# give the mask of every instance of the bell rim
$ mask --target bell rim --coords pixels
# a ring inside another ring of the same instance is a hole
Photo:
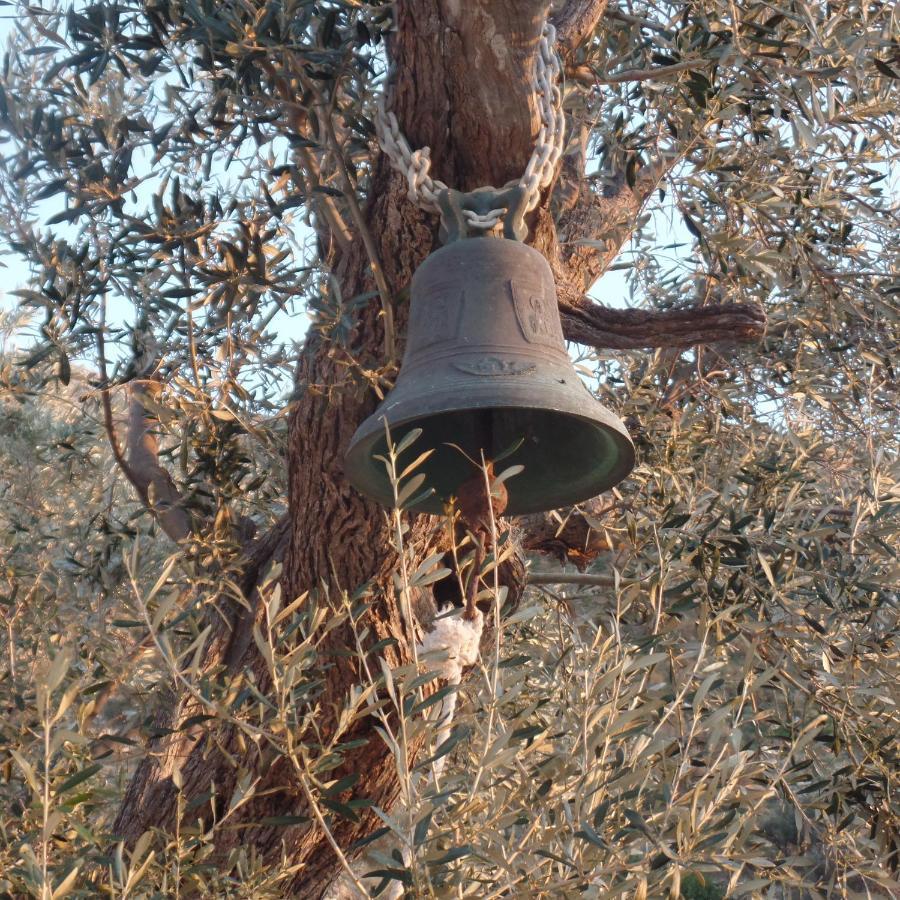
[[[613,467],[595,480],[586,494],[587,488],[569,493],[560,492],[558,502],[549,507],[543,503],[536,505],[518,502],[512,490],[506,517],[526,515],[574,505],[600,495],[614,487],[629,475],[635,464],[635,446],[625,426],[616,414],[594,398],[593,405],[594,416],[570,409],[565,403],[540,406],[541,411],[556,413],[575,419],[609,436],[614,442],[618,453]],[[353,436],[344,457],[344,474],[356,490],[386,507],[392,508],[394,504],[389,482],[385,482],[388,491],[372,491],[364,477],[367,472],[378,473],[381,462],[373,458],[375,446],[384,433],[384,420],[390,413],[382,403],[375,412],[360,424]],[[476,410],[526,410],[535,408],[524,402],[481,403],[470,395],[465,402],[459,401],[423,412],[393,418],[389,423],[391,430],[399,429],[430,416]],[[445,499],[435,494],[425,500],[407,508],[410,512],[436,514],[443,512]]]

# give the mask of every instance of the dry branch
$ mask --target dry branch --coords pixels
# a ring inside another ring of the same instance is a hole
[[[158,442],[155,430],[159,420],[148,408],[162,387],[157,379],[140,379],[132,382],[129,386],[128,428],[126,442],[131,480],[145,503],[155,515],[162,529],[171,540],[178,542],[185,540],[192,532],[191,521],[181,496],[170,475],[159,463]]]
[[[126,442],[127,458],[120,445],[116,429],[105,350],[105,339],[102,326],[96,335],[101,378],[100,394],[105,428],[115,462],[126,478],[136,490],[141,500],[156,518],[165,534],[177,543],[187,538],[191,534],[190,520],[186,512],[180,495],[171,478],[158,462],[158,444],[153,429],[156,417],[151,415],[140,400],[149,392],[146,381],[136,381],[131,385]]]

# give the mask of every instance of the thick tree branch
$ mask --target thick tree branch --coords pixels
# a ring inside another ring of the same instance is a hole
[[[567,339],[596,348],[622,350],[664,347],[675,348],[726,341],[733,342],[747,342],[759,339],[765,333],[766,317],[763,307],[753,304],[729,303],[660,311],[615,309],[592,303],[587,299],[577,306],[561,306],[560,311],[564,335]]]
[[[589,38],[596,28],[607,7],[607,0],[568,0],[554,18],[561,55],[568,61],[581,44]]]
[[[638,217],[649,197],[677,161],[673,158],[661,159],[637,171],[630,181],[623,172],[612,180],[601,195],[582,188],[574,200],[568,202],[558,215],[556,244],[549,255],[556,275],[562,324],[566,338],[595,348],[624,350],[663,347],[675,348],[722,341],[750,341],[760,338],[765,331],[766,317],[762,308],[755,304],[723,304],[662,311],[612,309],[592,302],[585,294],[614,260],[633,231]]]
[[[561,216],[557,226],[559,237],[555,259],[563,330],[567,339],[598,348],[623,350],[662,347],[682,347],[721,341],[751,341],[763,336],[766,323],[765,313],[759,305],[726,304],[662,311],[614,309],[591,302],[585,295],[596,280],[608,268],[630,236],[644,204],[674,164],[675,159],[662,159],[638,171],[631,185],[624,174],[617,176],[601,195],[584,192]]]

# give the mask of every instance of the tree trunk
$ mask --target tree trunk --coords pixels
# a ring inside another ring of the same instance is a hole
[[[323,586],[335,596],[370,581],[374,586],[367,620],[371,642],[392,637],[397,643],[383,652],[390,666],[410,662],[412,636],[407,633],[389,577],[396,564],[384,512],[351,489],[341,469],[344,452],[357,425],[373,410],[377,398],[359,372],[384,367],[383,319],[377,302],[362,309],[351,345],[343,348],[312,328],[299,367],[289,435],[289,518],[250,551],[244,586],[246,596],[254,598],[254,585],[272,561],[284,557],[283,584],[286,599]],[[433,175],[461,189],[506,182],[522,174],[538,125],[530,94],[530,76],[547,2],[493,1],[476,6],[414,0],[397,5],[397,26],[389,49],[398,75],[392,85],[393,108],[412,146],[432,146]],[[176,812],[176,769],[187,802],[208,792],[212,783],[225,802],[234,789],[237,773],[231,754],[245,767],[266,767],[267,761],[232,728],[219,728],[214,739],[200,726],[178,731],[177,725],[207,710],[190,698],[179,703],[177,714],[162,714],[159,724],[176,730],[155,742],[129,786],[114,828],[130,844],[150,827],[173,828]],[[396,333],[403,338],[407,309],[400,297],[417,266],[436,245],[437,219],[418,210],[406,196],[406,183],[381,159],[374,168],[365,217],[393,297]],[[291,896],[319,897],[336,874],[336,857],[318,827],[254,826],[221,833],[216,843],[220,860],[238,845],[251,846],[265,859],[278,860],[284,844],[294,865],[303,866],[286,889]],[[262,605],[256,602],[254,614],[237,609],[231,630],[217,623],[206,664],[209,671],[224,665],[231,674],[249,670],[260,688],[267,685],[265,666],[249,633]],[[370,726],[362,736],[369,742],[330,777],[355,772],[361,776],[353,793],[389,809],[398,790],[394,761]],[[264,817],[300,813],[306,808],[284,760],[270,764],[253,800],[241,807],[240,822],[257,822]],[[332,263],[345,299],[373,290],[372,266],[361,239]],[[364,680],[351,655],[338,655],[320,704],[325,720],[318,724],[326,735],[351,686]],[[332,832],[343,848],[378,827],[374,814],[363,815],[358,823],[336,817]],[[422,515],[414,521],[406,540],[420,554],[430,552],[434,521]],[[326,651],[353,645],[349,635],[339,628],[330,633]]]
[[[205,669],[214,679],[250,677],[261,692],[269,688],[267,667],[252,638],[252,626],[263,621],[256,587],[272,561],[283,561],[282,583],[286,602],[314,590],[322,603],[368,584],[369,604],[360,625],[367,630],[369,643],[392,639],[382,653],[390,667],[408,663],[418,635],[408,634],[391,581],[397,563],[385,512],[356,493],[345,479],[341,462],[352,434],[377,403],[370,373],[394,377],[397,361],[385,359],[382,299],[361,308],[349,343],[336,342],[323,328],[312,327],[298,369],[289,430],[289,515],[246,553],[242,587],[248,605],[233,604],[230,623],[215,612]],[[396,4],[396,25],[388,49],[392,64],[391,105],[412,147],[430,146],[433,176],[463,191],[486,185],[501,186],[523,174],[540,124],[531,91],[531,72],[549,0],[407,1]],[[189,696],[159,715],[160,732],[127,789],[114,829],[131,844],[149,827],[172,828],[175,823],[178,779],[192,818],[210,819],[204,797],[214,784],[217,808],[225,810],[236,786],[239,765],[259,778],[255,795],[228,820],[241,828],[216,831],[216,854],[223,863],[238,847],[252,847],[259,858],[279,865],[286,859],[292,873],[284,891],[290,896],[319,897],[337,874],[337,854],[318,825],[262,825],[267,817],[311,813],[289,762],[249,743],[236,727],[219,723],[215,731],[187,721],[209,710]],[[529,241],[548,256],[556,278],[567,336],[600,346],[678,346],[731,336],[747,339],[761,335],[766,321],[755,308],[736,307],[629,314],[590,304],[582,294],[605,269],[629,235],[645,201],[672,162],[653,167],[630,187],[622,177],[610,194],[596,195],[582,180],[585,154],[576,147],[564,166],[566,182],[552,205],[547,197],[531,216]],[[382,267],[397,336],[401,344],[408,314],[404,293],[418,264],[437,246],[438,221],[408,200],[406,183],[380,156],[374,163],[367,190],[368,202],[350,242],[343,232],[329,260],[344,299],[374,292],[373,266]],[[341,737],[364,742],[328,776],[359,775],[351,794],[389,810],[399,790],[394,760],[369,721]],[[327,740],[351,686],[364,682],[347,628],[331,629],[319,651],[333,660],[317,709],[317,734]],[[603,548],[582,516],[576,516],[561,530],[556,522],[529,522],[533,534],[525,545],[585,564]],[[560,51],[569,58],[592,32],[605,7],[605,0],[570,0],[557,10]],[[356,821],[334,816],[330,828],[340,848],[370,834],[381,822],[368,810]],[[414,516],[405,540],[420,558],[437,548],[434,518]],[[508,569],[511,594],[521,590],[525,573],[514,565]]]
[[[389,48],[398,74],[393,86],[393,108],[413,147],[431,146],[434,176],[462,188],[504,183],[518,175],[526,165],[536,127],[529,104],[528,77],[540,30],[544,4],[492,3],[474,11],[460,4],[416,2],[398,5],[397,31]],[[345,354],[324,341],[310,341],[298,377],[298,399],[291,418],[289,456],[291,532],[284,575],[289,597],[317,584],[328,571],[336,571],[337,587],[350,591],[374,577],[376,584],[387,585],[396,564],[383,511],[354,491],[343,476],[342,458],[354,430],[375,407],[376,395],[357,378],[349,378]],[[365,219],[394,299],[402,294],[418,265],[436,246],[436,217],[423,215],[407,198],[405,182],[382,160],[375,172]],[[352,770],[361,776],[354,793],[389,809],[398,791],[394,761],[383,742],[372,734],[366,749],[353,758]],[[388,637],[398,640],[388,659],[392,665],[410,662],[410,642],[392,589],[378,591],[368,618],[372,642]],[[308,832],[300,854],[308,863],[294,887],[305,896],[318,896],[334,877],[334,858],[321,836]],[[383,319],[374,303],[362,316],[351,353],[358,363],[376,369],[383,365]],[[345,298],[374,290],[370,262],[359,240],[335,268]],[[325,706],[340,707],[350,686],[364,680],[349,657],[327,685]],[[344,820],[335,823],[335,836],[342,847],[374,830],[381,822],[371,813],[356,824]],[[430,517],[417,516],[408,539],[421,557],[432,549],[426,543],[435,526]],[[405,333],[407,302],[396,303],[394,319],[399,337]],[[493,49],[484,43],[484,33],[494,34]],[[338,630],[335,642],[350,641]]]

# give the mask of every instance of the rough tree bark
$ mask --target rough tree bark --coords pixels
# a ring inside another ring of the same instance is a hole
[[[381,590],[395,564],[383,512],[351,489],[340,468],[344,451],[358,423],[371,412],[377,400],[361,371],[385,369],[381,307],[375,302],[361,312],[350,352],[312,333],[299,366],[289,436],[289,516],[248,550],[242,585],[250,610],[235,605],[231,627],[217,616],[206,665],[233,674],[248,669],[265,686],[265,668],[249,635],[257,580],[272,560],[284,559],[283,586],[288,599],[327,583],[334,592],[371,582],[370,641],[393,637],[397,643],[385,653],[391,666],[410,661],[412,635],[407,634],[392,590]],[[431,146],[434,176],[464,190],[518,178],[527,163],[538,122],[528,87],[539,35],[549,5],[547,0],[407,0],[396,5],[397,19],[389,50],[394,64],[393,108],[412,146]],[[734,328],[744,326],[743,338],[760,333],[760,315],[742,308],[703,310],[698,317],[605,311],[583,299],[584,290],[608,265],[626,238],[646,197],[644,190],[622,184],[614,199],[571,189],[562,211],[551,215],[549,197],[531,218],[532,242],[549,255],[558,281],[567,335],[598,346],[639,347],[734,338]],[[285,764],[268,762],[234,732],[219,728],[214,742],[201,725],[156,740],[129,785],[115,828],[130,843],[150,826],[171,827],[175,813],[173,774],[178,768],[187,798],[203,796],[213,781],[221,798],[232,792],[237,771],[222,749],[240,755],[244,766],[255,766],[264,775],[255,799],[243,806],[241,822],[304,811],[303,800]],[[406,317],[405,303],[398,300],[417,266],[436,245],[438,222],[408,202],[405,182],[380,158],[375,165],[364,216],[394,302],[395,327],[402,340]],[[254,826],[221,834],[217,847],[221,858],[240,843],[275,862],[285,846],[291,863],[301,867],[285,891],[292,896],[319,897],[337,872],[335,854],[316,827]],[[362,775],[353,792],[389,809],[398,791],[393,761],[375,733],[358,735],[371,738],[345,769]],[[333,242],[332,268],[346,298],[374,290],[371,261],[357,233]],[[557,11],[561,47],[570,58],[595,29],[606,3],[570,0]],[[341,657],[333,668],[321,706],[325,731],[334,724],[328,718],[360,677],[351,658]],[[374,815],[362,815],[358,823],[336,819],[333,833],[343,847],[378,827]],[[433,521],[423,516],[413,521],[408,540],[422,554],[434,549]],[[172,729],[201,710],[189,699],[159,721]],[[557,551],[567,540],[554,523],[529,523]],[[599,243],[564,252],[556,235],[584,229],[580,236]],[[337,652],[349,636],[336,628],[328,645]],[[572,541],[587,541],[581,526]],[[540,549],[538,536],[528,546]]]

